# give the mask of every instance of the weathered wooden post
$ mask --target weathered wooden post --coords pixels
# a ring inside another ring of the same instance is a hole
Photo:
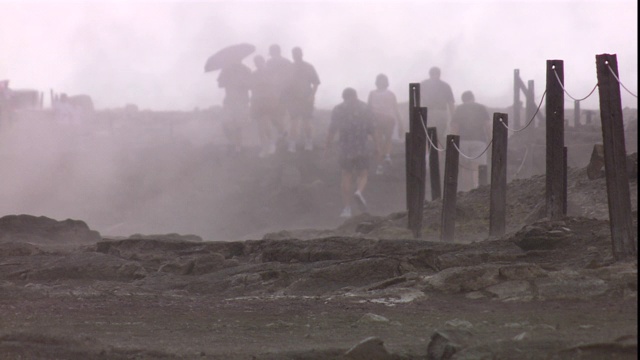
[[[514,91],[513,114],[513,120],[516,128],[520,128],[520,123],[521,103],[520,98],[521,80],[519,74],[519,69],[514,69],[514,86],[513,91]]]
[[[547,60],[546,87],[546,211],[547,217],[551,220],[558,220],[564,217],[563,205],[565,201],[566,196],[563,177],[565,172],[563,168],[565,164],[563,157],[564,139],[564,96],[563,85],[564,79],[563,60]]]
[[[406,207],[408,218],[410,211],[411,200],[413,196],[412,182],[409,175],[411,172],[411,136],[409,132],[405,132],[405,174],[406,180],[405,178],[406,186]],[[411,123],[411,109],[409,118]]]
[[[410,129],[408,145],[409,156],[407,158],[409,164],[407,167],[407,188],[408,226],[416,238],[421,237],[422,222],[425,193],[426,163],[426,130],[427,109],[423,107],[419,107],[420,97],[420,85],[413,82],[410,86]]]
[[[537,105],[535,101],[535,84],[534,80],[529,80],[527,89],[526,94],[526,103],[525,112],[526,116],[525,123],[531,120],[536,115]]]
[[[567,197],[568,181],[568,147],[564,145],[563,150],[563,160],[564,164],[563,169],[563,191],[565,195],[564,199],[563,200],[563,215],[565,216],[567,215],[568,201]]]
[[[454,240],[457,191],[457,187],[459,168],[459,153],[458,151],[460,139],[459,135],[447,135],[446,147],[445,164],[444,185],[441,227],[441,240],[449,242]]]
[[[580,127],[581,125],[581,121],[580,123],[581,116],[580,101],[578,100],[574,100],[574,126],[576,129]]]
[[[405,163],[406,185],[406,198],[408,217],[409,217],[411,210],[411,204],[415,194],[414,192],[412,179],[410,175],[412,172],[412,148],[411,144],[412,136],[412,132],[414,128],[414,122],[415,110],[419,105],[420,100],[419,93],[420,88],[419,84],[411,83],[409,86],[409,131],[405,135]]]
[[[501,236],[505,233],[506,225],[506,201],[507,179],[507,157],[508,127],[508,115],[503,113],[494,113],[493,117],[492,142],[491,174],[490,193],[490,221],[489,236]]]
[[[630,195],[628,176],[626,166],[626,153],[623,121],[617,61],[616,54],[601,54],[596,56],[597,78],[598,78],[600,110],[603,138],[605,168],[613,254],[616,260],[631,259],[637,257],[637,235],[632,226]]]
[[[431,189],[431,197],[432,201],[441,198],[440,171],[439,166],[439,159],[438,152],[435,147],[430,144],[438,144],[437,131],[437,127],[427,127],[427,135],[431,140],[429,144],[429,170]]]

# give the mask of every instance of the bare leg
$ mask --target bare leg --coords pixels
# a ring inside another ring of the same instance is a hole
[[[357,178],[356,182],[357,188],[356,190],[361,193],[363,192],[367,184],[368,178],[368,170],[359,170],[357,174]]]
[[[352,197],[353,197],[352,186],[352,172],[347,171],[342,169],[342,178],[341,185],[342,195],[342,199],[344,207],[351,207]]]

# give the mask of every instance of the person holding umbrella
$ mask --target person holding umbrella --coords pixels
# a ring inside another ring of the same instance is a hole
[[[239,45],[230,46],[219,51],[208,59],[205,65],[205,72],[221,70],[217,79],[219,88],[223,88],[225,92],[223,103],[223,130],[229,142],[229,151],[239,153],[242,148],[242,126],[249,120],[249,93],[251,85],[251,69],[242,63],[242,59],[255,51],[255,46],[248,44],[237,44]]]
[[[242,126],[247,122],[249,115],[249,94],[251,79],[251,69],[241,62],[239,62],[227,66],[222,69],[218,78],[218,86],[225,89],[225,96],[223,102],[223,125],[224,131],[229,141],[230,149],[238,154],[242,148]]]

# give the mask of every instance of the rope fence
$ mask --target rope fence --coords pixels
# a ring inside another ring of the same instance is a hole
[[[605,62],[609,70],[619,84],[624,89],[631,95],[636,98],[637,98],[637,95],[633,93],[629,90],[624,85],[619,79],[611,67],[608,62]]]
[[[558,74],[554,67],[553,66],[553,71],[556,78],[564,93],[569,97],[575,101],[583,101],[587,99],[594,93],[598,86],[597,82],[589,94],[584,97],[579,99],[574,97],[568,92],[564,86],[564,85],[560,79]]]
[[[515,133],[523,131],[529,127],[533,122],[540,110],[547,92],[545,91],[541,97],[535,112],[527,122],[526,125],[519,129],[511,128],[500,119],[501,124],[510,131]],[[581,98],[576,98],[569,93],[560,79],[555,67],[552,67],[556,79],[566,95],[575,101],[584,101],[593,95],[598,86],[597,82],[590,92],[585,96]],[[463,153],[459,147],[452,141],[454,147],[461,156],[469,160],[476,160],[485,154],[491,146],[493,142],[493,137],[488,143],[484,150],[480,154],[473,156]],[[431,148],[439,152],[447,151],[445,147],[440,148],[436,145],[441,145],[439,141],[435,144],[428,135],[424,117],[420,113],[421,120],[421,124]],[[637,96],[627,89],[615,74],[608,63],[607,64],[609,70],[621,87],[625,89],[628,93],[637,98]],[[522,162],[519,166],[516,175],[521,171],[528,156],[528,150],[527,148]],[[414,98],[414,103],[417,103],[415,90],[412,94]]]

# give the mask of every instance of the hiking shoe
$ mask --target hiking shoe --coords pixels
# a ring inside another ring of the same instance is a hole
[[[348,218],[352,216],[351,210],[350,207],[345,207],[342,212],[341,211],[340,217],[344,218]]]
[[[362,194],[358,191],[357,190],[354,194],[354,197],[359,207],[362,212],[366,212],[367,210],[366,200],[365,199]]]
[[[382,165],[378,165],[375,173],[377,174],[375,175],[382,175],[383,173],[383,167]]]

